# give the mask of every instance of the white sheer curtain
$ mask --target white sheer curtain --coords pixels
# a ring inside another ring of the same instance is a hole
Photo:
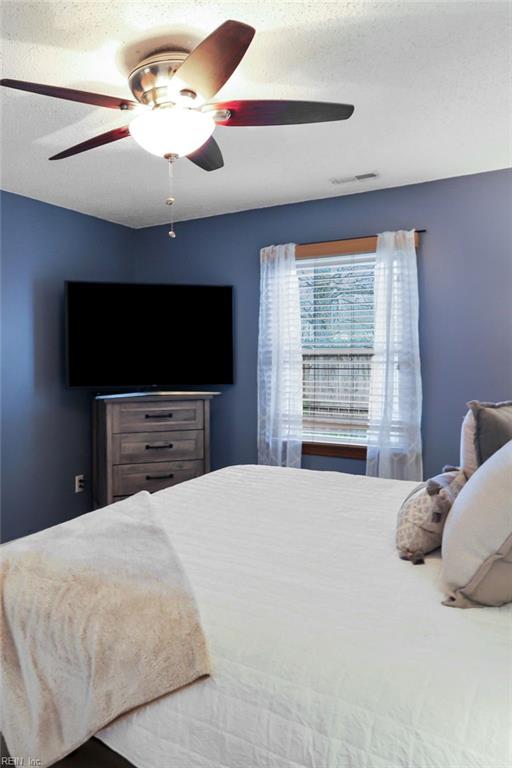
[[[375,339],[370,378],[368,447],[366,475],[409,480],[422,480],[421,414],[422,400],[418,323],[419,313],[417,270],[414,231],[399,231],[380,234],[377,243],[374,296]]]
[[[302,355],[299,287],[295,263],[295,244],[264,247],[260,253],[260,264],[261,268],[258,361],[258,463],[263,464],[294,467],[301,467],[302,429]]]

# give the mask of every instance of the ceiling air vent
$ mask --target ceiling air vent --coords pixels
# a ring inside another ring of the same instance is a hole
[[[369,172],[369,173],[360,174],[355,176],[355,180],[361,181],[369,179],[376,178],[378,174],[373,172]]]
[[[330,179],[330,182],[335,185],[348,183],[356,181],[363,181],[371,179],[377,178],[378,174],[374,172],[367,172],[369,173],[359,174],[349,177],[334,177]]]

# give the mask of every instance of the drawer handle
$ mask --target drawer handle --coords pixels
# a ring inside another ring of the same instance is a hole
[[[165,414],[145,414],[145,419],[168,419],[173,418],[173,413],[169,413]]]
[[[172,479],[174,478],[174,474],[170,473],[172,474],[154,475],[146,475],[146,480],[151,480],[168,479]]]
[[[171,443],[156,443],[154,444],[146,444],[145,447],[146,450],[150,450],[155,449],[155,450],[162,449],[171,449],[175,446]]]

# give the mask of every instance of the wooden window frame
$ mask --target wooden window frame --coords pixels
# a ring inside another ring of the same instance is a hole
[[[353,238],[296,245],[295,253],[296,260],[346,255],[376,253],[378,235]],[[303,442],[302,447],[302,455],[313,455],[344,458],[360,460],[366,460],[367,452],[367,446],[346,444],[314,442]],[[420,244],[420,234],[426,230],[415,230],[415,247],[418,248]]]
[[[308,442],[302,443],[302,455],[311,455],[333,457],[361,460],[366,460],[367,452],[367,446],[363,445],[356,445],[332,443]]]
[[[347,255],[369,253],[376,253],[378,236],[365,236],[356,238],[296,245],[295,258],[298,260],[332,256],[339,255]],[[419,248],[420,240],[420,231],[415,231],[415,246]]]

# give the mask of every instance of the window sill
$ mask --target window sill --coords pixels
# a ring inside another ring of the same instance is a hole
[[[367,447],[363,445],[346,445],[330,443],[308,442],[302,443],[302,455],[315,455],[354,459],[366,460],[367,451]]]

